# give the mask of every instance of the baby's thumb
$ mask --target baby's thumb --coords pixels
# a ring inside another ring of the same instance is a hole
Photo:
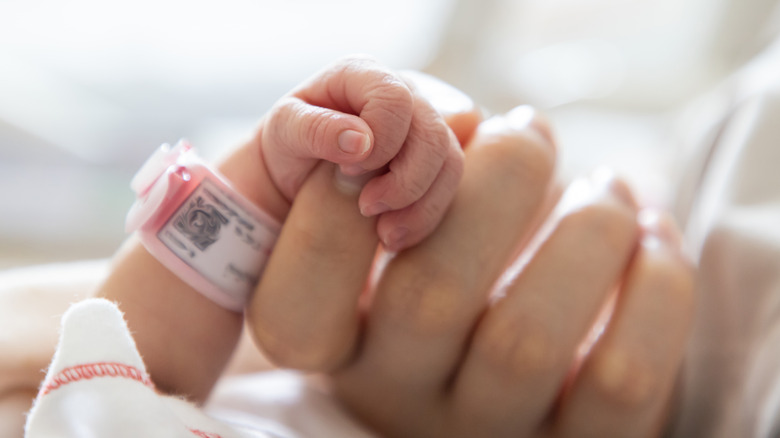
[[[373,136],[371,130],[364,120],[356,116],[309,104],[296,97],[288,97],[281,100],[271,111],[264,123],[262,138],[262,148],[267,167],[274,181],[282,192],[288,199],[292,199],[311,170],[319,159],[339,164],[351,164],[360,162],[369,155],[373,144]]]

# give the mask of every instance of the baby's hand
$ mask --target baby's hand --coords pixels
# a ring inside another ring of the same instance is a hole
[[[268,172],[277,187],[288,200],[292,201],[302,184],[319,160],[326,160],[340,165],[342,185],[348,190],[360,191],[359,208],[364,216],[380,215],[377,225],[378,237],[388,249],[395,251],[414,245],[430,234],[440,221],[453,198],[463,170],[463,154],[457,139],[440,114],[403,77],[368,59],[348,57],[317,74],[278,102],[261,124],[259,137]]]

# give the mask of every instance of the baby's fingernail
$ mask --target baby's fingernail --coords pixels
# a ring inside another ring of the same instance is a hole
[[[399,249],[404,244],[404,239],[408,236],[409,232],[408,228],[402,227],[398,227],[389,233],[383,240],[384,245],[391,251],[395,251]]]
[[[334,182],[337,188],[343,193],[349,195],[356,195],[360,193],[366,182],[372,178],[374,174],[347,175],[337,166],[334,173]]]
[[[343,152],[354,155],[361,155],[368,151],[371,145],[370,137],[367,134],[352,130],[343,130],[338,137],[338,146]]]
[[[375,216],[390,210],[390,207],[386,204],[382,202],[377,202],[370,205],[365,208],[361,209],[362,216],[370,217]]]

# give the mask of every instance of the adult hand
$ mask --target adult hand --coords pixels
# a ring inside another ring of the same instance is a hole
[[[637,207],[626,185],[612,177],[579,181],[568,190],[539,235],[537,231],[554,199],[555,150],[548,126],[528,108],[518,108],[507,115],[482,122],[466,146],[466,165],[462,183],[440,227],[426,240],[390,260],[378,280],[366,287],[377,243],[373,220],[362,217],[355,206],[356,193],[340,190],[333,165],[321,164],[301,189],[248,314],[257,339],[271,359],[283,366],[329,373],[335,395],[363,421],[384,436],[644,436],[657,434],[662,426],[686,341],[693,308],[692,270],[681,255],[679,234],[665,216],[639,223]],[[615,309],[594,345],[584,353],[582,346],[611,298]],[[523,263],[509,279],[504,273],[520,253]]]

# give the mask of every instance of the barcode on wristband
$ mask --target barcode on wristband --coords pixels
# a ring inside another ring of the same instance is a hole
[[[219,185],[205,178],[161,228],[157,235],[158,239],[183,261],[223,291],[237,298],[244,299],[257,282],[274,243],[276,236],[262,220],[255,218],[230,197]]]

